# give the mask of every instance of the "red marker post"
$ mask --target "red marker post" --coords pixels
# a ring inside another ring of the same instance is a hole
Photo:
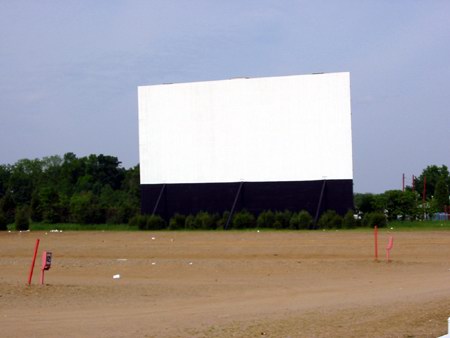
[[[32,278],[35,264],[37,253],[40,241],[39,239],[36,239],[35,249],[34,251],[34,255],[32,260],[32,264],[30,268],[29,276],[28,281],[28,285],[32,284],[31,283]]]

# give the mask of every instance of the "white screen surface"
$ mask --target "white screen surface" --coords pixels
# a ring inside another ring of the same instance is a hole
[[[141,184],[234,182],[295,181],[330,179],[352,179],[351,109],[349,72],[293,76],[243,79],[147,86],[138,87],[139,113],[139,139]]]

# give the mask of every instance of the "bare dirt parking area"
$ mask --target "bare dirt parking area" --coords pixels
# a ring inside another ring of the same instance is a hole
[[[5,337],[437,337],[447,332],[447,318],[450,314],[450,231],[401,231],[392,233],[394,240],[390,264],[383,260],[389,234],[386,229],[380,232],[380,262],[374,262],[373,234],[368,231],[267,232],[126,232],[0,233],[0,336]],[[39,286],[40,253],[45,249],[53,252],[52,268],[46,273],[46,285]],[[40,238],[41,243],[32,286],[26,285],[36,238]],[[120,279],[112,279],[115,274],[120,274]]]

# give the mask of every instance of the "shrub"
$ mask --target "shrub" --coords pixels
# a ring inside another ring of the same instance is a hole
[[[241,211],[234,214],[232,221],[232,228],[237,229],[253,228],[256,224],[255,217],[250,213],[246,210],[245,209]]]
[[[288,229],[290,224],[290,220],[292,216],[292,212],[288,210],[284,210],[286,211],[277,211],[274,216],[275,216],[274,228],[277,229]]]
[[[195,229],[195,217],[192,215],[188,215],[185,220],[185,229]]]
[[[212,214],[213,223],[212,228],[212,229],[216,229],[218,228],[218,224],[222,217],[219,213],[216,213]]]
[[[354,214],[352,210],[349,210],[344,216],[342,224],[342,227],[347,229],[351,229],[356,228],[357,223],[355,217],[354,219]]]
[[[338,215],[335,210],[326,210],[321,216],[318,222],[318,223],[319,228],[325,229],[336,228],[341,228],[343,220],[342,216]]]
[[[293,214],[290,220],[289,227],[291,229],[309,229],[311,226],[313,222],[312,216],[305,210],[303,210],[298,213]]]
[[[27,207],[20,207],[16,209],[15,218],[15,230],[18,231],[22,231],[27,230],[29,229],[30,221],[29,211]]]
[[[212,215],[207,212],[201,211],[195,216],[194,223],[194,225],[195,229],[199,229],[206,230],[215,229],[216,227],[216,222],[219,217],[217,214]]]
[[[283,228],[283,224],[278,220],[276,220],[273,224],[273,229],[281,229]]]
[[[124,224],[129,222],[132,216],[136,214],[138,212],[131,205],[127,204],[122,204],[124,205],[106,207],[104,208],[105,222],[107,224]]]
[[[177,213],[170,219],[168,229],[171,230],[175,230],[184,229],[185,226],[186,216]]]
[[[131,218],[128,225],[138,227],[139,230],[146,230],[147,228],[147,221],[146,216],[138,214]]]
[[[151,215],[146,217],[147,218],[146,223],[146,229],[149,230],[161,230],[165,228],[166,226],[164,219],[161,216],[157,215]]]
[[[223,212],[222,216],[218,219],[216,225],[217,223],[217,229],[224,229],[229,217],[230,213],[229,211],[224,211],[226,212]]]
[[[369,227],[373,227],[376,225],[380,228],[385,227],[387,224],[387,220],[385,215],[381,212],[372,212],[364,215],[362,223],[363,223],[363,226]]]
[[[257,226],[260,228],[272,228],[275,221],[275,217],[274,213],[270,210],[266,211],[264,211],[260,213],[257,219]]]
[[[128,222],[129,225],[132,226],[138,226],[138,215],[134,215],[136,216],[131,217]]]
[[[120,212],[123,216],[123,223],[127,223],[133,216],[139,213],[139,208],[135,206],[130,203],[124,203],[120,208]]]

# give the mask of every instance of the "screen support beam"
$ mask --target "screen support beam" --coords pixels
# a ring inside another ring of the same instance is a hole
[[[160,191],[159,195],[155,204],[152,212],[152,216],[155,215],[156,212],[158,207],[164,191],[166,186],[166,184],[163,184]]]
[[[244,182],[240,182],[235,198],[229,215],[227,221],[225,225],[224,230],[227,230],[233,216],[238,199],[243,186]]]
[[[320,211],[322,204],[324,192],[326,184],[326,179],[324,179],[323,182],[321,190],[320,196],[317,207],[314,220],[314,228],[317,228],[317,224],[320,212]]]

